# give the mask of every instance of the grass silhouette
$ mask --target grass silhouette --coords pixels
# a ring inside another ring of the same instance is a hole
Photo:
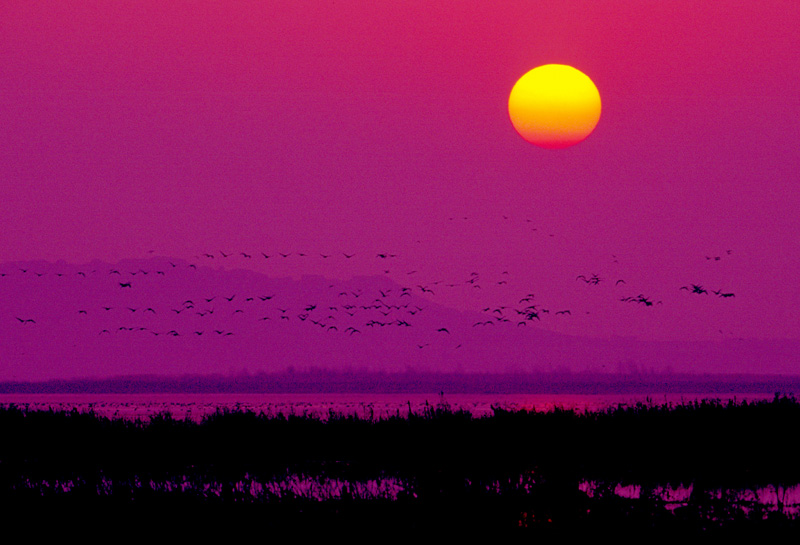
[[[770,487],[779,492],[800,484],[800,468],[787,442],[800,421],[800,403],[792,397],[776,395],[772,401],[746,402],[705,400],[672,405],[645,403],[599,411],[510,411],[495,407],[491,416],[473,417],[468,411],[452,409],[443,399],[419,412],[383,418],[329,413],[326,417],[220,409],[198,422],[173,418],[168,412],[154,415],[147,421],[105,417],[76,411],[28,411],[12,405],[0,409],[0,502],[35,508],[109,509],[116,506],[173,511],[180,508],[208,510],[209,516],[251,516],[268,527],[290,527],[311,520],[342,528],[352,524],[410,528],[468,528],[543,531],[550,529],[603,528],[706,530],[775,528],[788,532],[797,530],[796,507],[779,493],[776,506],[757,501],[754,491]],[[687,499],[670,502],[661,491],[668,487],[691,489]],[[626,498],[614,492],[624,486],[635,486],[639,496]]]

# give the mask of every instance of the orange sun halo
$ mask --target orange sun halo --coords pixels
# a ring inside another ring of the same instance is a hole
[[[509,98],[508,107],[510,119],[517,132],[526,140],[538,146],[549,149],[562,149],[581,142],[591,134],[599,120],[601,109],[600,95],[596,87],[589,77],[573,67],[557,64],[548,64],[532,69],[521,77],[512,88]]]

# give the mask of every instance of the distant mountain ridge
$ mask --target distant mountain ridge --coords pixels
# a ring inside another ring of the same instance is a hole
[[[797,374],[800,341],[729,340],[713,342],[652,342],[627,339],[594,339],[568,336],[545,330],[535,308],[495,309],[489,312],[464,312],[437,304],[420,286],[403,286],[383,276],[356,277],[345,281],[321,277],[275,278],[249,270],[228,270],[189,263],[185,260],[156,257],[108,263],[97,261],[82,265],[39,261],[0,264],[0,381],[33,381],[128,375],[168,375],[234,373],[243,370],[258,374],[313,368],[377,372],[502,373],[515,372],[590,371],[595,372],[668,371],[684,373],[722,373]]]

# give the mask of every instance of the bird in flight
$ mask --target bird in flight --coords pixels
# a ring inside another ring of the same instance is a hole
[[[581,275],[577,276],[576,280],[583,280],[585,283],[594,285],[598,285],[601,280],[597,274],[592,274],[588,279],[585,275]]]
[[[626,302],[632,302],[644,304],[647,307],[655,305],[650,299],[646,297],[642,294],[637,295],[639,296],[633,297],[624,297],[619,300]],[[663,304],[660,300],[657,304]]]
[[[696,294],[708,294],[708,291],[705,289],[700,285],[695,284],[691,284],[691,288],[687,286],[684,286],[679,289],[682,290],[686,290]]]

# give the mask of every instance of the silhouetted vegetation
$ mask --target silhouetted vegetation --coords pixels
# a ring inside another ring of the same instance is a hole
[[[634,530],[661,528],[692,530],[767,528],[791,531],[797,528],[796,507],[781,494],[800,482],[800,471],[789,439],[800,421],[800,403],[792,397],[777,396],[770,402],[697,401],[678,405],[639,404],[600,412],[495,410],[493,415],[481,418],[448,406],[444,399],[420,412],[379,419],[332,413],[326,418],[220,409],[198,423],[158,413],[147,422],[104,418],[91,413],[24,410],[13,406],[0,409],[0,500],[22,506],[84,508],[118,506],[206,509],[213,517],[226,513],[256,517],[262,526],[278,528],[311,520],[335,526],[366,525],[380,527],[532,530],[623,527]],[[776,490],[778,500],[771,505],[753,495],[760,489]],[[685,499],[668,499],[666,490],[684,490]],[[615,493],[626,485],[637,494]]]

